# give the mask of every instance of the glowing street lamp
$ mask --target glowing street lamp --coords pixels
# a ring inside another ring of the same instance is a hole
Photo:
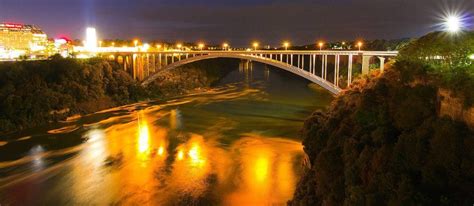
[[[290,46],[289,42],[284,42],[283,45],[286,51],[287,49],[288,51],[289,44]]]
[[[229,46],[229,44],[227,43],[223,43],[223,50],[227,50],[227,49]]]
[[[324,47],[324,43],[323,42],[319,42],[318,45],[321,52],[323,45]]]
[[[254,50],[257,50],[259,45],[259,43],[258,42],[254,42],[253,44]]]
[[[113,42],[111,43],[112,47],[115,47],[115,42]]]
[[[359,51],[361,51],[361,47],[363,44],[360,40],[357,44]]]
[[[205,46],[203,43],[199,43],[198,46],[201,51],[202,51]]]
[[[134,40],[134,46],[137,47],[139,42],[139,40]]]
[[[156,47],[159,51],[162,47],[162,45],[161,44],[157,44]]]
[[[142,48],[143,48],[144,51],[148,51],[148,50],[150,47],[151,46],[147,43],[145,43]]]
[[[462,20],[460,17],[452,15],[445,18],[445,22],[444,24],[445,30],[452,33],[456,33],[460,31],[461,30],[463,25],[462,24]]]
[[[182,44],[178,43],[177,46],[178,50],[181,50],[182,46]]]

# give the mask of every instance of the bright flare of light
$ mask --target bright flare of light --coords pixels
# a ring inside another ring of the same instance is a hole
[[[137,47],[139,40],[134,40],[134,46]]]
[[[158,155],[161,156],[164,154],[164,147],[162,146],[161,145],[158,149]]]
[[[150,144],[149,131],[147,122],[144,120],[138,120],[138,131],[139,135],[138,144],[138,152],[141,154],[145,153],[148,151]]]
[[[200,160],[200,150],[199,145],[195,144],[194,144],[192,148],[189,150],[188,154],[192,161],[197,162]]]
[[[324,44],[323,42],[319,42],[318,45],[320,49],[321,50],[323,49],[321,48],[325,45]]]
[[[150,48],[150,45],[146,43],[143,45],[143,50],[146,51]]]
[[[284,42],[283,45],[285,48],[285,50],[288,49],[289,45],[290,45],[289,42]]]
[[[223,48],[225,48],[229,47],[229,44],[228,43],[224,43],[223,46]]]
[[[474,54],[473,54],[469,56],[469,59],[474,60]]]
[[[184,158],[184,154],[183,150],[179,150],[177,154],[177,160],[182,160]]]
[[[461,30],[462,26],[462,21],[460,17],[452,15],[453,16],[450,16],[446,17],[444,25],[446,30],[449,32],[455,33]]]
[[[258,50],[257,49],[259,45],[259,43],[257,42],[255,42],[252,44],[254,48],[254,50]]]
[[[180,49],[182,48],[182,44],[177,44],[177,48]]]
[[[199,49],[203,50],[201,49],[203,49],[205,45],[203,43],[199,43],[198,45]]]
[[[158,44],[156,45],[157,49],[161,49],[162,47],[162,45],[160,44]]]
[[[86,30],[86,35],[85,48],[89,51],[93,52],[97,50],[98,42],[97,38],[96,29],[91,27],[88,27]]]

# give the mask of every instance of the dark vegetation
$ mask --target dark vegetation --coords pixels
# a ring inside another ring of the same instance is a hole
[[[290,205],[474,205],[474,137],[474,133],[465,123],[439,116],[438,89],[445,88],[452,90],[472,104],[474,64],[467,56],[474,53],[473,32],[467,32],[454,37],[441,32],[435,32],[409,43],[401,52],[400,58],[382,75],[376,78],[367,78],[360,81],[352,89],[337,97],[327,112],[316,112],[306,121],[302,132],[304,148],[312,165],[301,179]]]
[[[178,68],[175,72],[166,72],[150,87],[144,88],[116,63],[100,59],[79,60],[73,59],[66,59],[56,56],[49,60],[41,61],[28,61],[5,63],[0,63],[0,134],[7,132],[45,124],[65,119],[66,117],[77,114],[85,114],[116,106],[122,105],[152,98],[160,98],[184,93],[198,87],[208,87],[228,72],[223,65],[229,62],[218,60],[210,64],[205,61],[192,64],[182,68]],[[185,82],[183,78],[187,78]]]

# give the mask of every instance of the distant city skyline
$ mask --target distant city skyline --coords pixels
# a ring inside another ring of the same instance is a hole
[[[162,40],[172,42],[203,42],[207,44],[218,44],[224,42],[237,46],[244,46],[254,41],[259,41],[263,45],[277,45],[284,41],[290,41],[294,46],[323,40],[327,41],[365,39],[395,39],[409,37],[416,37],[437,29],[437,23],[441,22],[440,18],[447,12],[456,12],[460,15],[470,15],[474,13],[474,1],[434,0],[387,0],[376,2],[369,0],[320,0],[316,1],[306,0],[285,1],[281,0],[267,0],[253,1],[249,0],[229,1],[207,0],[185,0],[163,1],[137,0],[133,1],[121,0],[104,0],[100,1],[88,0],[0,0],[0,22],[22,23],[39,25],[50,37],[64,36],[74,39],[84,39],[86,26],[96,27],[100,39],[129,39],[138,38],[145,41]],[[466,16],[466,29],[472,29],[472,17]]]

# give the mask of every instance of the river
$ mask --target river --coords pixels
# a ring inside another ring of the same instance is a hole
[[[250,68],[237,67],[211,89],[197,93],[168,99],[144,102],[110,109],[48,126],[26,130],[0,137],[0,205],[107,205],[111,204],[128,205],[284,205],[291,198],[302,171],[305,157],[299,136],[304,120],[316,109],[326,109],[333,97],[328,92],[293,74],[255,62]]]

